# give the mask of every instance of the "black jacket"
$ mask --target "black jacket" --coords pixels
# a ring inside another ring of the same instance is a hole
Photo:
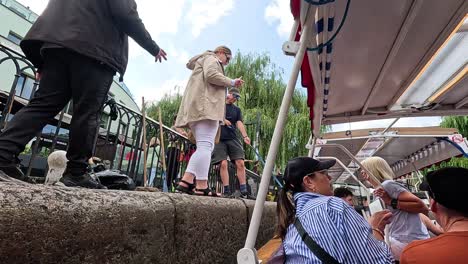
[[[128,60],[128,36],[132,37],[136,42],[154,56],[158,54],[160,49],[152,39],[138,15],[137,6],[134,0],[50,0],[45,10],[33,25],[20,44],[22,49],[26,56],[39,70],[43,63],[40,50],[44,42],[56,44],[97,60],[108,65],[123,75],[125,72]]]

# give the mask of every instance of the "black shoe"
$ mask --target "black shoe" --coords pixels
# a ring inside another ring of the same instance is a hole
[[[245,199],[257,200],[256,199],[256,197],[252,195],[247,192],[241,192],[240,197],[240,198]]]
[[[0,163],[0,170],[2,171],[9,176],[16,179],[24,181],[27,179],[21,170],[19,164],[11,163],[5,163],[7,164]]]
[[[230,192],[224,192],[222,195],[223,198],[235,198],[235,196]]]
[[[92,189],[107,189],[107,187],[106,187],[93,178],[88,174],[87,173],[79,176],[75,176],[69,173],[65,174],[64,174],[60,180],[65,186],[72,187],[80,187]]]

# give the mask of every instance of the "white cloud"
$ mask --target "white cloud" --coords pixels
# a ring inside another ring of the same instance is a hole
[[[137,0],[137,8],[140,17],[145,25],[146,28],[156,42],[161,45],[159,38],[162,33],[176,34],[178,31],[179,22],[182,16],[183,8],[185,4],[185,0],[158,1],[150,0]],[[130,59],[134,59],[143,55],[145,56],[150,55],[134,41],[130,38],[129,45],[129,55]]]
[[[198,37],[203,29],[204,29],[210,25],[215,24],[224,16],[228,15],[234,6],[234,0],[191,0],[191,5],[186,17],[187,21],[192,24],[192,33],[194,37]]]
[[[264,16],[269,25],[273,25],[277,24],[277,32],[280,37],[287,39],[289,36],[294,20],[292,15],[290,11],[290,1],[282,0],[274,0],[266,7]]]
[[[41,14],[45,8],[48,2],[48,0],[16,0],[25,6],[28,7],[34,12],[38,14]]]
[[[181,64],[180,67],[185,68],[185,64],[187,63],[190,58],[190,54],[184,49],[180,49],[175,47],[174,44],[170,43],[167,47],[166,51],[169,55],[170,53],[171,60],[176,60],[177,63]]]
[[[180,63],[184,65],[189,61],[190,57],[189,53],[185,50],[181,50],[177,57],[177,59]]]
[[[154,85],[150,87],[145,87],[141,86],[137,89],[133,89],[134,95],[135,93],[135,98],[140,98],[143,96],[145,97],[145,101],[150,102],[154,102],[162,99],[164,95],[168,95],[183,94],[187,85],[188,79],[183,80],[181,79],[170,79],[165,81],[160,85]],[[136,102],[140,104],[140,100],[137,99]]]
[[[140,17],[143,21],[148,31],[149,31],[153,38],[157,38],[161,33],[170,33],[174,34],[177,33],[179,21],[182,15],[182,11],[186,0],[157,1],[151,0],[137,0],[137,9],[139,13]]]

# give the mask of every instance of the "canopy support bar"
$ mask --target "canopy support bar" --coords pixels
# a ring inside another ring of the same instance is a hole
[[[282,138],[290,106],[301,67],[309,40],[310,36],[316,32],[314,25],[309,24],[314,22],[314,17],[312,12],[316,9],[308,5],[308,10],[306,14],[304,25],[302,29],[302,34],[300,38],[300,45],[294,61],[293,68],[282,102],[276,123],[269,150],[263,171],[255,205],[252,215],[244,248],[240,250],[237,255],[237,260],[239,264],[254,264],[258,263],[255,249],[254,249],[259,227],[261,222],[262,215],[265,201],[269,186],[271,175]]]
[[[391,127],[394,127],[392,126],[396,124],[395,123],[399,121],[400,117],[399,117],[395,119],[388,127],[384,129],[381,133],[382,134],[386,133]]]
[[[468,97],[466,97],[464,98],[455,104],[455,109],[458,109],[462,107],[467,104],[468,104]]]
[[[370,171],[363,167],[360,161],[345,147],[343,145],[337,144],[331,143],[333,144],[317,144],[316,147],[334,147],[340,149],[348,156],[357,164],[358,164],[360,168],[361,168],[368,174],[370,178],[373,178],[375,182],[379,182],[376,178]]]

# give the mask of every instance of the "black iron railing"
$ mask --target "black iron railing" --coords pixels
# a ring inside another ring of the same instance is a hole
[[[93,154],[107,164],[110,169],[116,169],[129,176],[140,186],[144,185],[158,187],[170,192],[174,190],[175,184],[182,175],[192,154],[197,147],[190,143],[187,138],[166,126],[160,126],[158,122],[150,118],[146,118],[146,144],[143,144],[143,118],[142,114],[120,103],[109,97],[102,110],[101,124],[95,133]],[[66,106],[55,119],[40,133],[20,156],[27,176],[44,177],[47,170],[46,156],[57,149],[66,150],[68,143],[68,132],[72,111]],[[22,98],[17,94],[18,80],[23,76],[34,76],[36,72],[31,63],[22,55],[0,44],[0,69],[10,69],[14,77],[12,85],[8,87],[0,87],[0,90],[7,89],[0,99],[3,105],[3,109],[0,119],[0,128],[4,127],[10,118],[14,114],[27,103],[27,98]],[[210,167],[209,181],[210,187],[221,191],[219,172],[219,166],[215,165]],[[260,177],[248,169],[246,173],[251,189],[255,190],[258,186]],[[236,189],[236,178],[234,166],[230,164],[231,189]],[[31,94],[31,98],[38,87],[38,82],[34,81]],[[162,160],[162,155],[165,156],[167,169],[163,173]],[[147,153],[146,168],[144,164],[144,147]],[[146,185],[144,181],[144,173],[145,169],[147,173]],[[9,61],[12,67],[4,67]],[[163,131],[162,141],[160,135],[161,127]],[[160,146],[164,145],[164,149]]]

